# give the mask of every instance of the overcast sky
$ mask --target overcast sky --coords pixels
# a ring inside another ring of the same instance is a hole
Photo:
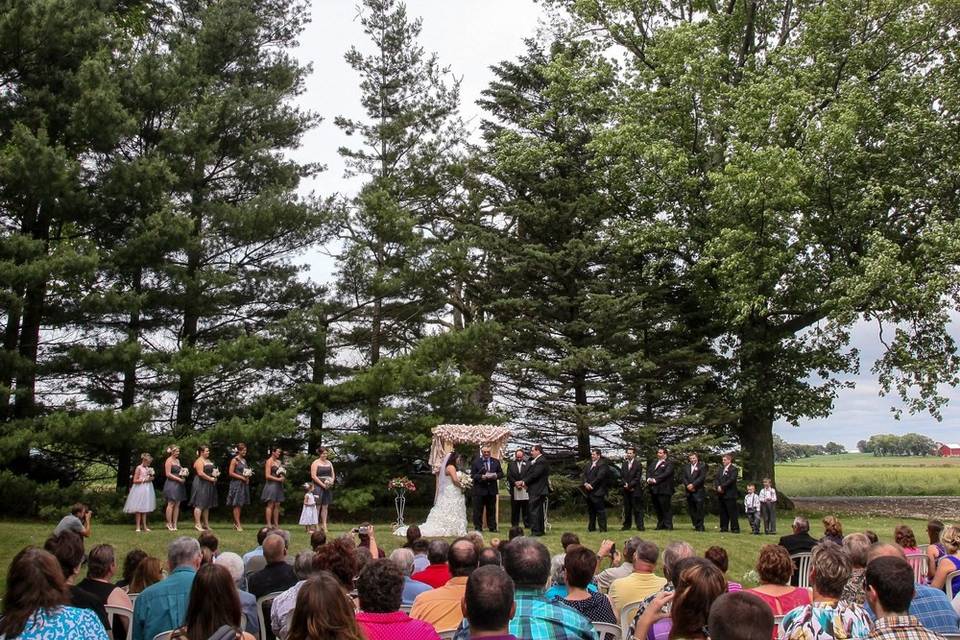
[[[535,35],[543,10],[531,0],[407,0],[408,14],[423,17],[422,43],[426,50],[438,52],[441,64],[448,65],[455,76],[462,79],[462,115],[472,128],[476,127],[481,112],[475,102],[492,76],[488,67],[503,60],[514,58],[524,50],[524,39]],[[325,118],[319,127],[308,135],[296,157],[325,164],[329,169],[303,188],[324,196],[337,192],[350,193],[356,187],[343,178],[343,164],[337,154],[337,148],[349,142],[332,124],[336,115],[360,116],[358,80],[342,57],[351,45],[365,46],[354,0],[313,0],[312,19],[301,39],[300,58],[314,67],[300,103]],[[946,394],[955,400],[943,411],[944,421],[939,423],[927,415],[911,416],[907,414],[898,422],[889,411],[893,398],[880,398],[878,384],[870,369],[881,348],[875,326],[859,325],[854,332],[854,344],[862,353],[861,375],[855,378],[856,388],[841,391],[832,416],[826,419],[805,421],[797,428],[781,423],[775,429],[789,442],[820,444],[833,440],[852,448],[857,441],[875,433],[896,433],[919,432],[938,440],[955,442],[960,439],[955,426],[960,413],[954,389]],[[332,268],[330,259],[318,253],[307,256],[313,280],[329,280]]]

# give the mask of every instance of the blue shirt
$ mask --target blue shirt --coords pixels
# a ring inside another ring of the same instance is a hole
[[[924,627],[938,633],[957,633],[960,619],[943,591],[926,585],[915,584],[915,594],[909,609],[909,615],[918,618]],[[877,619],[875,614],[866,602],[864,606],[872,621]]]
[[[151,640],[159,633],[179,628],[184,621],[190,594],[196,571],[192,566],[179,566],[165,579],[148,587],[136,598],[133,619],[133,640]]]
[[[546,591],[545,596],[547,600],[552,601],[559,597],[560,598],[566,598],[569,592],[567,585],[563,584],[558,584],[551,587]],[[587,591],[590,593],[594,593],[598,592],[597,586],[590,581],[587,586]]]
[[[405,575],[402,596],[402,605],[411,605],[415,599],[419,594],[432,589],[431,586],[419,581],[413,580],[409,577]]]
[[[256,548],[244,554],[242,558],[245,566],[245,568],[248,563],[250,559],[260,556],[261,558],[263,555],[263,550],[262,546],[257,546]]]
[[[575,610],[562,604],[550,602],[545,599],[543,590],[518,588],[515,593],[516,612],[509,625],[509,633],[526,640],[597,640],[598,635],[590,621],[584,616]],[[454,640],[469,640],[470,636],[468,620],[464,619],[454,636]]]
[[[58,609],[37,611],[28,620],[17,640],[60,640],[67,637],[73,640],[108,640],[108,636],[104,627],[93,611],[69,606],[65,606]]]

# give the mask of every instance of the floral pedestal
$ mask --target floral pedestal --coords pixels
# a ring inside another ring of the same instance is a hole
[[[396,521],[394,524],[395,527],[400,527],[405,526],[404,519],[404,515],[406,499],[406,489],[400,488],[394,489],[395,495],[395,506],[397,517]]]

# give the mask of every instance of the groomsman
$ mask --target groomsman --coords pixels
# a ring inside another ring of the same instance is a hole
[[[517,483],[522,481],[523,472],[529,464],[525,457],[524,449],[516,449],[515,454],[515,459],[508,464],[507,477],[511,500],[511,525],[515,527],[521,524],[526,528],[530,528],[529,497],[525,491],[517,488]]]
[[[737,501],[738,495],[737,483],[738,475],[738,468],[732,464],[732,454],[725,454],[722,458],[722,468],[717,471],[716,486],[720,504],[720,532],[728,531],[735,533],[740,533],[738,521]]]
[[[657,530],[673,530],[671,500],[674,490],[674,483],[673,464],[667,457],[667,450],[661,447],[657,451],[657,461],[649,466],[647,477],[647,482],[650,487],[651,496],[654,508],[657,515]]]
[[[473,520],[475,530],[482,531],[483,525],[484,511],[490,532],[497,532],[496,509],[496,504],[498,492],[498,480],[504,476],[499,460],[491,458],[491,450],[489,446],[482,446],[481,455],[474,460],[471,469],[471,476],[473,480],[472,496],[473,504]]]
[[[695,531],[705,531],[704,524],[705,502],[705,492],[704,488],[706,475],[706,467],[700,462],[697,453],[692,453],[688,456],[689,464],[684,466],[682,479],[686,494],[688,510]]]
[[[594,447],[591,451],[591,463],[586,466],[583,473],[583,488],[586,494],[589,517],[588,531],[595,531],[598,525],[601,532],[607,532],[606,498],[608,490],[609,476],[609,469],[607,463],[602,457],[600,449]]]
[[[642,464],[636,460],[636,448],[627,446],[625,459],[622,465],[621,472],[624,512],[622,530],[628,530],[632,527],[633,519],[636,521],[637,530],[644,531],[644,485]]]
[[[531,536],[543,536],[545,532],[545,515],[544,508],[549,492],[549,467],[540,445],[534,445],[531,449],[532,459],[524,471],[521,481],[521,487],[526,489],[529,495],[529,504],[531,523]]]

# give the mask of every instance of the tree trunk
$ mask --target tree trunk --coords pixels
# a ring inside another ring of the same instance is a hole
[[[11,410],[10,399],[10,392],[16,370],[17,352],[20,324],[20,304],[10,306],[7,312],[7,319],[3,339],[4,363],[0,368],[0,420],[6,420],[10,415]],[[22,289],[14,293],[18,301],[23,300],[23,293]]]
[[[586,384],[586,372],[580,368],[573,373],[576,411],[576,423],[577,451],[579,459],[586,459],[590,457],[590,441],[589,420],[586,419],[587,411],[580,412],[581,407],[585,409],[588,407]]]
[[[370,365],[372,369],[380,360],[381,354],[382,310],[382,301],[378,297],[373,304],[373,313],[371,321]],[[368,427],[370,435],[378,433],[379,428],[379,415],[381,398],[378,391],[373,390],[368,401]]]
[[[202,250],[202,215],[199,210],[202,197],[196,192],[193,197],[193,222],[192,239],[194,244],[188,250],[187,272],[186,277],[183,324],[181,334],[181,349],[194,346],[197,341],[197,332],[199,321],[199,298],[201,293],[199,285],[199,274]],[[196,383],[194,374],[181,374],[178,382],[175,436],[182,436],[189,432],[193,425],[193,416],[195,401],[195,389]]]
[[[762,479],[768,477],[775,482],[775,473],[773,443],[773,409],[765,406],[761,403],[745,401],[742,406],[742,412],[739,428],[739,440],[741,445],[743,457],[742,466],[744,483],[754,481],[759,484]]]
[[[775,416],[775,405],[765,386],[773,377],[775,338],[770,337],[768,324],[763,319],[755,319],[741,335],[741,374],[746,384],[742,391],[741,412],[738,432],[743,458],[743,481],[760,481],[765,477],[775,480],[773,436],[773,424]]]
[[[325,384],[327,348],[328,325],[324,321],[314,336],[314,346],[311,381],[317,388]],[[309,408],[310,422],[308,438],[309,453],[314,453],[322,445],[323,435],[323,424],[324,412],[318,407],[316,402],[312,402]]]
[[[31,417],[36,414],[36,399],[35,395],[37,362],[39,349],[39,336],[43,318],[47,281],[47,277],[26,284],[18,351],[22,361],[16,379],[16,386],[14,414],[17,419]],[[31,234],[33,239],[42,241],[45,255],[49,253],[49,221],[45,207],[40,207]]]
[[[132,462],[131,458],[133,453],[130,438],[120,438],[117,448],[117,479],[116,486],[118,490],[125,490],[129,489],[132,472]],[[121,410],[132,408],[136,401],[138,356],[134,356],[124,365],[122,390],[121,395]],[[139,306],[132,311],[128,320],[127,345],[138,345],[141,320]],[[142,271],[138,268],[135,272],[133,286],[134,293],[139,296],[142,291]]]

